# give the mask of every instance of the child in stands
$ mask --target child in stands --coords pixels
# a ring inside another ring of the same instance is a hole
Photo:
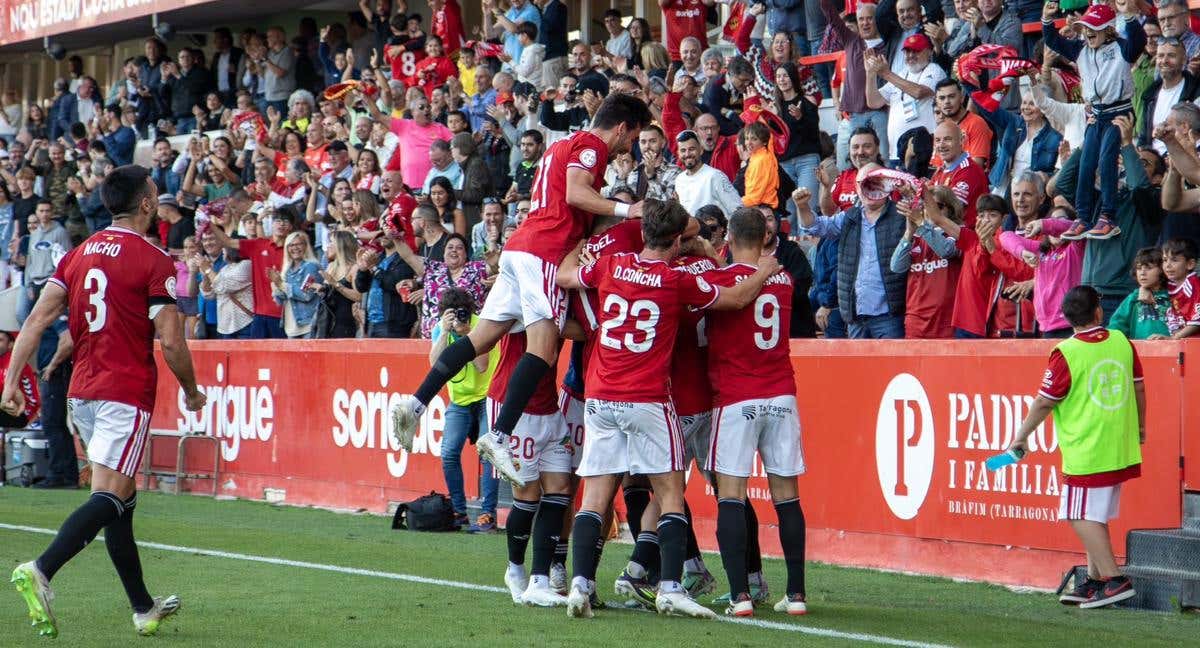
[[[1175,238],[1164,243],[1162,250],[1163,271],[1167,279],[1170,299],[1170,307],[1167,314],[1167,324],[1170,334],[1154,336],[1150,339],[1181,339],[1195,335],[1200,331],[1200,280],[1195,273],[1197,262],[1197,247],[1195,242],[1188,238]]]
[[[1167,325],[1167,316],[1170,305],[1170,299],[1162,266],[1162,252],[1159,248],[1149,247],[1138,251],[1134,260],[1132,274],[1139,287],[1128,296],[1114,312],[1109,323],[1109,328],[1120,331],[1131,339],[1150,339],[1156,336],[1166,337],[1170,335]]]

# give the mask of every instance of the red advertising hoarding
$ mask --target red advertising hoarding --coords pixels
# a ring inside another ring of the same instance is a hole
[[[116,22],[206,3],[213,0],[0,0],[0,46],[96,27]]]
[[[792,360],[795,368],[807,473],[799,479],[813,558],[842,563],[1045,586],[1055,583],[1061,568],[1078,559],[1077,541],[1057,516],[1062,479],[1053,422],[1049,422],[1032,437],[1030,454],[1019,464],[992,474],[982,461],[1005,448],[1029,408],[1054,342],[829,342],[793,341]],[[389,436],[387,411],[397,397],[413,391],[429,366],[425,341],[194,342],[193,356],[210,405],[200,412],[180,414],[181,390],[163,367],[152,428],[209,434],[221,438],[221,493],[264,500],[268,488],[284,502],[381,511],[390,503],[445,489],[439,460],[446,396],[436,398],[423,419],[411,455],[397,448]],[[1124,488],[1120,517],[1113,525],[1118,554],[1124,551],[1124,532],[1131,528],[1178,526],[1181,515],[1181,450],[1197,436],[1184,441],[1184,378],[1179,355],[1186,343],[1139,344],[1150,402],[1143,475]],[[712,548],[716,506],[703,480],[692,474],[688,496],[705,544]],[[751,479],[750,492],[764,526],[764,549],[778,551],[766,478],[760,471]],[[173,448],[163,448],[154,459],[159,465],[173,462]],[[473,483],[474,454],[467,450],[468,485]],[[1046,570],[1047,558],[1060,557]]]

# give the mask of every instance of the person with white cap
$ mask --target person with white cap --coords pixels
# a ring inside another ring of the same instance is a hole
[[[1084,103],[1089,104],[1093,119],[1085,131],[1080,162],[1077,189],[1074,205],[1079,217],[1062,236],[1066,240],[1091,239],[1109,239],[1121,233],[1114,223],[1117,205],[1117,161],[1120,144],[1120,131],[1113,122],[1116,117],[1132,114],[1133,81],[1131,71],[1132,65],[1145,47],[1145,33],[1137,21],[1124,21],[1123,36],[1118,35],[1116,13],[1110,6],[1102,4],[1091,5],[1081,18],[1073,22],[1082,31],[1082,41],[1070,41],[1060,36],[1053,22],[1059,8],[1058,2],[1050,1],[1044,5],[1042,29],[1045,45],[1078,66]],[[1093,193],[1094,179],[1097,172],[1100,176],[1100,195],[1099,216],[1093,221]]]
[[[864,61],[867,78],[865,86],[867,106],[873,109],[888,107],[888,150],[894,155],[890,165],[894,167],[899,165],[900,151],[897,143],[901,135],[914,128],[922,127],[932,133],[936,125],[934,117],[934,96],[937,83],[947,76],[940,66],[930,64],[933,53],[933,43],[924,33],[916,33],[904,39],[902,46],[905,66],[901,74],[893,70],[883,56],[868,51]],[[877,77],[886,82],[881,88],[876,82]]]

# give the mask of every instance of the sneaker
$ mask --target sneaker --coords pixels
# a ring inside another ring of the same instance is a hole
[[[1098,587],[1088,600],[1079,604],[1080,609],[1092,609],[1107,606],[1133,597],[1136,593],[1129,578],[1125,576],[1117,576],[1103,583],[1103,587]]]
[[[1067,605],[1078,605],[1091,599],[1095,592],[1104,587],[1104,582],[1090,577],[1076,585],[1073,591],[1064,593],[1059,598],[1060,603]]]
[[[568,616],[574,618],[592,618],[594,615],[592,611],[590,598],[595,595],[594,592],[590,595],[577,585],[573,585],[566,599],[566,604]]]
[[[655,609],[656,593],[654,588],[643,578],[635,578],[628,574],[628,570],[624,570],[614,583],[614,592],[649,609]]]
[[[173,615],[179,610],[181,603],[179,597],[174,594],[164,598],[160,597],[154,598],[154,605],[147,613],[133,613],[133,622],[139,635],[148,636],[156,634],[162,622],[167,618]]]
[[[594,591],[589,594],[589,603],[592,610],[603,609],[607,607],[606,603],[600,600],[598,593]]]
[[[17,566],[12,573],[11,581],[24,599],[28,607],[28,615],[32,625],[37,631],[40,636],[57,637],[58,633],[55,619],[51,610],[51,603],[54,599],[54,595],[48,581],[37,566],[35,561],[31,561]]]
[[[504,480],[517,487],[525,487],[525,481],[520,478],[516,465],[506,444],[498,440],[496,434],[488,433],[480,436],[476,444],[476,448],[480,457],[490,463]]]
[[[754,613],[754,604],[748,593],[743,593],[738,596],[736,600],[730,602],[725,611],[725,615],[740,617],[752,617]]]
[[[504,578],[504,581],[509,590],[513,602],[517,604],[522,604],[522,596],[528,587],[529,583],[528,577],[523,570],[516,572],[512,570],[506,570]]]
[[[464,513],[455,513],[452,524],[456,530],[461,530],[470,525],[470,521],[468,515]]]
[[[494,518],[491,514],[484,513],[479,515],[475,523],[470,525],[466,532],[470,533],[492,533],[496,531],[497,527]]]
[[[392,425],[392,436],[404,450],[411,452],[413,447],[413,441],[419,420],[419,416],[415,413],[417,401],[414,396],[404,396],[391,411]]]
[[[716,579],[706,568],[702,571],[694,572],[685,572],[682,579],[681,584],[691,597],[696,598],[702,595],[711,593],[715,590],[716,584]]]
[[[1090,239],[1103,240],[1118,236],[1121,232],[1120,228],[1111,222],[1108,218],[1100,217],[1097,221],[1096,225],[1085,233],[1084,237]]]
[[[773,606],[776,612],[784,612],[790,615],[806,615],[807,611],[805,595],[800,594],[788,594]]]
[[[564,564],[553,563],[550,568],[549,574],[550,588],[554,591],[564,596],[567,594],[567,573]]]
[[[1077,219],[1072,224],[1069,229],[1061,234],[1061,238],[1067,240],[1079,240],[1084,238],[1090,228],[1081,220]]]
[[[658,592],[655,598],[655,607],[660,615],[688,616],[695,618],[715,619],[717,615],[714,611],[696,602],[684,592]]]
[[[751,581],[749,582],[751,600],[757,605],[766,602],[770,597],[768,588],[765,581],[759,582]],[[713,604],[726,604],[730,603],[730,594],[728,592],[712,600]]]
[[[549,587],[543,586],[535,586],[532,582],[528,588],[524,591],[520,598],[520,602],[526,605],[542,607],[554,607],[567,605],[567,598]]]

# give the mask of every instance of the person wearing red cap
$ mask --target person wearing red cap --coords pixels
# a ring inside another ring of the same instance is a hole
[[[1082,17],[1073,23],[1081,29],[1083,41],[1067,40],[1059,34],[1052,21],[1059,10],[1057,1],[1046,2],[1043,12],[1043,36],[1046,46],[1078,66],[1084,103],[1089,105],[1093,118],[1086,128],[1079,163],[1077,190],[1074,205],[1079,217],[1062,236],[1065,240],[1092,239],[1108,239],[1120,234],[1120,228],[1114,224],[1117,205],[1117,162],[1120,145],[1120,133],[1113,121],[1116,117],[1132,114],[1133,79],[1130,68],[1145,47],[1145,34],[1138,21],[1125,21],[1124,37],[1117,35],[1115,10],[1104,4],[1091,5]],[[1093,219],[1094,206],[1093,187],[1097,171],[1100,177],[1100,200],[1098,218]]]
[[[933,52],[933,44],[924,33],[916,33],[903,40],[905,68],[903,73],[894,72],[885,58],[868,50],[864,62],[867,76],[865,85],[867,105],[874,110],[888,106],[888,150],[893,154],[888,166],[899,166],[899,152],[898,141],[905,132],[915,128],[923,128],[932,133],[936,125],[934,117],[934,94],[937,83],[946,77],[945,73],[940,66],[930,64]],[[878,88],[879,77],[887,83]]]

